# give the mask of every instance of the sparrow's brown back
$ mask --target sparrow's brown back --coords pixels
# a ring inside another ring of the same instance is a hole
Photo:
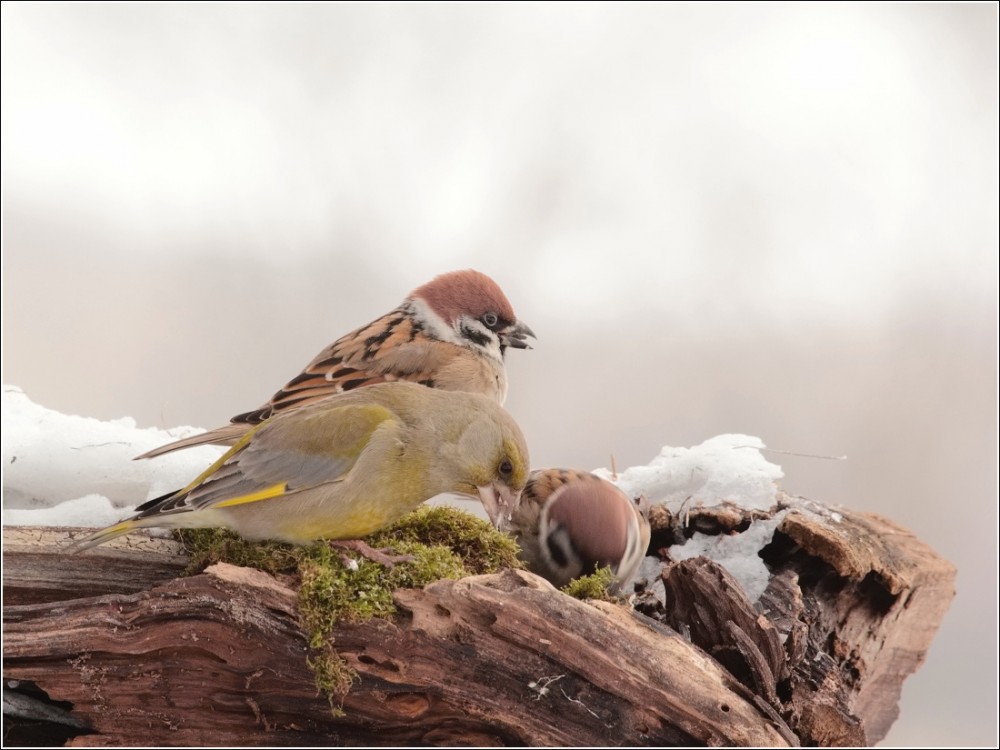
[[[508,390],[503,356],[507,348],[529,348],[525,339],[534,333],[517,320],[507,298],[493,280],[477,271],[466,270],[443,274],[415,290],[398,308],[343,336],[322,350],[306,367],[259,408],[234,416],[229,425],[152,450],[138,458],[149,458],[175,450],[208,443],[232,444],[250,427],[279,412],[303,406],[335,394],[378,383],[401,380],[444,390],[480,393],[502,404]]]
[[[502,403],[502,391],[505,387],[505,374],[502,361],[470,353],[462,347],[427,336],[411,314],[401,307],[332,343],[311,361],[302,372],[274,394],[268,402],[258,409],[235,416],[232,422],[255,424],[284,409],[298,407],[335,394],[378,383],[402,380],[442,389],[481,393]]]

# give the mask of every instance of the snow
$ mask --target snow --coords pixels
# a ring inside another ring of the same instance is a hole
[[[89,494],[82,497],[47,507],[19,508],[4,506],[3,513],[3,526],[53,526],[102,527],[111,525],[122,519],[123,514],[122,509],[114,505],[108,498],[98,494]],[[5,487],[4,500],[6,504],[7,492]]]
[[[788,511],[784,510],[777,513],[770,519],[754,521],[747,530],[739,534],[708,535],[697,532],[684,544],[674,545],[668,549],[672,560],[679,561],[704,556],[720,564],[740,583],[751,603],[756,602],[767,587],[770,577],[769,571],[757,553],[771,541],[775,530]]]
[[[776,504],[777,480],[783,477],[782,468],[767,461],[760,451],[766,447],[760,438],[739,434],[723,434],[691,448],[664,447],[648,465],[632,467],[615,476],[606,469],[597,469],[595,473],[615,483],[630,497],[644,495],[651,505],[665,505],[673,514],[682,514],[694,506],[713,506],[728,502],[747,508],[769,510]],[[707,535],[697,532],[685,543],[669,547],[670,558],[678,561],[704,555],[726,568],[745,590],[751,602],[755,602],[766,588],[770,573],[757,553],[769,542],[784,513],[780,512],[768,520],[754,522],[744,533],[732,535]],[[635,577],[645,580],[660,601],[665,599],[658,564],[644,564]]]
[[[4,525],[104,527],[118,521],[137,505],[186,485],[225,452],[217,445],[191,448],[149,460],[134,461],[135,456],[173,440],[201,432],[198,428],[180,427],[169,430],[138,427],[131,417],[107,421],[62,414],[33,403],[18,387],[4,385],[2,463]],[[720,435],[691,448],[664,447],[648,465],[629,468],[614,478],[605,468],[595,472],[620,486],[630,496],[644,495],[651,505],[666,504],[675,514],[696,504],[711,505],[730,502],[749,508],[770,509],[776,503],[776,480],[784,475],[779,467],[766,461],[759,451],[765,447],[759,438],[737,434]],[[784,511],[770,519],[755,522],[742,534],[713,536],[696,533],[685,544],[672,546],[669,551],[675,561],[703,555],[721,563],[741,584],[754,602],[767,585],[768,571],[756,553],[768,543]],[[647,558],[636,577],[646,579],[662,599],[658,560]],[[448,502],[443,496],[434,502]]]
[[[34,403],[17,387],[4,385],[2,397],[2,425],[3,525],[45,525],[101,527],[121,519],[127,510],[152,498],[183,487],[221,455],[225,449],[217,446],[197,447],[149,460],[133,461],[135,456],[160,445],[203,431],[189,426],[167,431],[155,428],[139,428],[131,417],[107,421],[62,414]]]
[[[746,508],[769,509],[775,504],[776,480],[784,477],[781,468],[767,461],[759,451],[766,447],[760,438],[738,434],[725,434],[710,439],[693,448],[677,448],[665,446],[648,465],[628,468],[616,477],[606,469],[597,469],[595,473],[615,483],[630,497],[644,495],[651,504],[664,504],[674,513],[680,512],[685,504],[712,506],[728,500]]]

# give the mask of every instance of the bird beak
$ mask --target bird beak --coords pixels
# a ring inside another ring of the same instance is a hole
[[[499,335],[500,343],[502,347],[506,347],[522,349],[531,349],[530,345],[524,340],[528,337],[537,338],[531,329],[525,324],[517,320],[515,323],[502,331]]]
[[[508,526],[513,513],[520,501],[520,493],[513,490],[508,486],[503,484],[494,483],[490,485],[477,487],[480,499],[493,525],[503,532]]]

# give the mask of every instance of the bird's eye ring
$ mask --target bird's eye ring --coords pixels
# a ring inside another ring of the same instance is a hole
[[[493,329],[499,322],[499,318],[497,314],[493,312],[487,312],[482,316],[481,321],[485,324],[487,328]]]
[[[510,460],[504,459],[499,466],[499,473],[505,477],[509,477],[513,472],[513,466]]]

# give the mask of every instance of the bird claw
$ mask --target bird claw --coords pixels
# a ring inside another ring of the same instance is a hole
[[[413,562],[416,558],[412,555],[393,555],[391,548],[375,549],[362,540],[329,540],[329,545],[333,547],[355,551],[363,557],[371,561],[390,569],[403,562]],[[356,567],[356,562],[346,555],[341,553],[341,558],[347,567]]]

